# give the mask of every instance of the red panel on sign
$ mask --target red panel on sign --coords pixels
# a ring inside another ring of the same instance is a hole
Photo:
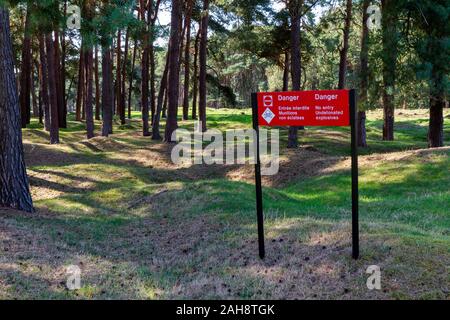
[[[327,90],[325,91],[306,91],[278,92],[258,93],[258,120],[260,126],[350,126],[350,115],[349,94],[349,90]]]

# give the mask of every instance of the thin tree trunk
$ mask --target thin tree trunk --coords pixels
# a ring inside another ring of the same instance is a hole
[[[291,19],[291,66],[292,88],[293,91],[299,91],[301,88],[301,62],[300,39],[300,33],[301,9],[303,4],[303,0],[297,0],[292,2],[289,8]],[[298,133],[299,127],[290,127],[288,135],[288,148],[298,148]]]
[[[360,93],[358,107],[359,108],[358,115],[358,146],[363,148],[367,147],[366,120],[366,111],[368,107],[368,79],[369,37],[368,18],[369,20],[368,8],[372,0],[364,0],[362,8],[363,12],[362,19],[362,34],[361,41],[360,64]]]
[[[150,31],[148,26],[149,26],[150,13],[151,9],[150,8],[146,8],[144,0],[141,0],[141,4],[140,8],[142,21],[144,22],[146,27],[146,31],[143,38],[142,65],[141,72],[142,70],[141,79],[142,77],[141,92],[141,107],[142,111],[143,133],[143,137],[150,136],[149,125],[149,56],[150,44],[149,33]]]
[[[9,25],[9,12],[0,4],[0,110],[0,169],[0,206],[7,207],[24,211],[30,212],[34,211],[25,164],[22,140],[22,135],[20,126],[21,122],[19,108],[19,103],[14,67],[13,53]]]
[[[67,104],[66,81],[66,62],[67,52],[66,33],[64,28],[63,27],[61,34],[61,89],[63,101],[63,113],[64,111],[63,120],[63,127],[67,129],[67,115],[68,111]],[[64,0],[63,12],[66,17],[67,14],[67,0]]]
[[[155,118],[156,110],[156,89],[155,82],[156,64],[155,60],[154,39],[154,33],[155,19],[157,18],[153,18],[150,26],[151,30],[150,35],[151,33],[151,39],[149,48],[150,68],[150,99],[151,119],[153,125],[153,123]]]
[[[76,101],[76,121],[81,121],[82,119],[82,104],[83,100],[84,84],[84,78],[85,80],[84,72],[85,68],[84,67],[85,63],[84,62],[84,55],[82,51],[82,49],[80,49],[79,67],[78,78],[77,98]],[[82,42],[81,47],[82,48],[83,47],[83,43]]]
[[[122,34],[121,30],[118,31],[117,42],[117,50],[116,77],[116,99],[115,97],[116,105],[116,112],[119,116],[121,120],[121,125],[125,124],[125,118],[124,107],[122,104],[122,87],[121,83],[122,67],[122,61],[121,42]]]
[[[94,98],[93,93],[93,71],[94,67],[93,56],[93,52],[92,48],[86,49],[86,71],[85,71],[87,83],[86,98],[86,103],[85,107],[86,113],[86,123],[87,139],[90,139],[94,137],[94,123],[93,102]]]
[[[38,82],[39,86],[38,90],[39,94],[38,97],[38,111],[39,123],[42,124],[43,124],[43,116],[44,118],[42,95],[42,83],[43,79],[41,63],[37,60],[35,62],[37,73],[38,71]]]
[[[31,11],[28,7],[27,11],[25,23],[25,29],[22,50],[22,60],[20,76],[20,100],[21,120],[22,128],[26,128],[26,127],[30,122],[30,112],[31,114],[30,105],[31,104],[30,97],[31,87],[30,89],[31,79],[32,58],[31,49],[30,22],[31,16]]]
[[[95,61],[94,59],[95,69],[94,71],[95,73],[95,120],[99,121],[100,119],[101,110],[100,97],[101,96],[100,91],[99,69],[98,52],[98,46],[95,46]]]
[[[113,98],[112,61],[112,56],[111,47],[108,45],[104,45],[102,48],[102,110],[103,114],[102,117],[103,121],[102,128],[102,136],[107,137],[113,132],[112,124],[113,110]]]
[[[167,84],[164,96],[164,101],[162,113],[162,118],[167,119],[167,113],[168,97],[168,88],[167,90],[168,85],[169,84]]]
[[[171,33],[170,37],[169,58],[168,93],[168,109],[165,133],[165,142],[170,143],[175,141],[172,138],[172,134],[178,127],[177,119],[179,98],[179,82],[180,76],[179,72],[180,44],[181,39],[180,32],[180,23],[182,11],[182,7],[181,0],[172,0],[171,23]]]
[[[198,68],[199,46],[199,42],[201,34],[201,26],[199,26],[199,29],[197,33],[195,43],[194,63],[193,67],[194,69],[193,82],[194,80],[193,89],[193,93],[192,114],[192,118],[193,120],[197,120],[197,109],[198,87],[199,82],[198,75]]]
[[[193,0],[190,0],[188,4],[188,9],[186,13],[186,22],[185,22],[187,30],[186,33],[186,42],[185,46],[184,65],[185,69],[184,80],[184,85],[183,116],[183,120],[188,120],[189,116],[189,99],[190,77],[190,58],[191,24],[191,17],[193,4]]]
[[[128,55],[129,46],[129,42],[130,32],[128,27],[127,30],[125,40],[125,47],[123,64],[122,71],[121,86],[122,84],[121,93],[121,98],[122,112],[121,116],[122,124],[126,124],[125,117],[127,108],[126,105],[126,81],[127,77],[126,75],[127,71]],[[131,119],[131,112],[128,112],[128,118]]]
[[[136,64],[137,48],[137,41],[135,41],[133,51],[132,66],[131,71],[129,77],[129,81],[128,100],[128,114],[130,119],[131,117],[131,113],[132,107],[131,109],[132,102],[133,84],[134,76],[134,72]]]
[[[200,39],[199,62],[200,66],[199,77],[199,115],[201,124],[201,128],[202,132],[206,132],[207,128],[206,122],[207,88],[206,84],[207,72],[207,46],[208,40],[207,38],[208,34],[209,12],[209,0],[203,0],[203,9],[201,23],[201,35]]]
[[[46,52],[44,35],[40,34],[39,37],[40,62],[40,70],[42,78],[41,85],[41,90],[40,94],[42,98],[43,109],[44,113],[44,127],[46,131],[50,131],[50,108],[49,95],[48,74],[47,57]]]
[[[163,108],[164,98],[166,95],[167,80],[168,76],[169,62],[169,57],[170,55],[169,50],[166,56],[166,63],[164,71],[162,77],[159,91],[156,111],[155,116],[155,118],[153,122],[152,135],[152,140],[161,140],[162,138],[160,132],[160,121],[162,114]]]
[[[58,118],[59,128],[67,128],[66,114],[64,98],[64,90],[62,82],[63,80],[62,74],[63,72],[61,65],[61,56],[60,47],[59,32],[55,30],[54,35],[55,41],[54,39],[55,62],[55,68],[57,92],[58,114],[59,120]]]
[[[30,86],[31,90],[32,102],[33,117],[39,117],[39,107],[37,99],[35,82],[34,71],[35,68],[32,66],[35,64],[32,64],[31,75],[30,79],[31,83]]]
[[[345,89],[346,84],[347,64],[347,58],[349,47],[349,42],[350,32],[352,17],[352,7],[353,3],[352,0],[347,0],[346,7],[346,13],[344,29],[343,40],[343,45],[340,51],[340,57],[339,76],[339,80],[338,89]]]
[[[49,85],[50,117],[50,144],[59,144],[59,125],[57,95],[56,78],[55,61],[54,42],[52,38],[52,34],[50,33],[45,36],[47,52],[47,64]]]
[[[383,137],[384,141],[394,141],[394,126],[395,116],[394,95],[396,76],[397,44],[397,38],[396,34],[397,30],[396,25],[396,18],[395,5],[393,0],[382,0],[382,10],[383,56],[383,100],[384,114]]]
[[[289,65],[290,67],[290,61],[289,52],[287,51],[286,50],[285,55],[284,71],[283,76],[283,91],[285,91],[285,92],[289,90],[289,74],[290,70]]]

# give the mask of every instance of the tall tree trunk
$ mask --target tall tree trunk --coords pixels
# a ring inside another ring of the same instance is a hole
[[[382,23],[383,45],[383,99],[384,115],[383,136],[383,140],[388,141],[394,141],[394,121],[395,115],[394,96],[396,76],[397,44],[397,26],[396,28],[397,19],[396,6],[393,0],[382,0]]]
[[[167,119],[167,113],[168,97],[168,84],[167,84],[164,96],[164,101],[162,113],[162,118]]]
[[[207,78],[207,48],[208,38],[209,10],[209,0],[203,0],[203,9],[201,23],[201,35],[200,39],[199,62],[200,66],[199,77],[199,115],[201,124],[201,128],[202,132],[206,132],[207,128],[206,122],[207,88],[206,80]]]
[[[121,120],[121,125],[125,124],[125,118],[124,107],[122,104],[122,86],[121,82],[122,68],[122,59],[121,42],[122,34],[121,30],[118,31],[117,42],[117,52],[116,79],[116,99],[115,97],[116,103],[116,111],[119,116]]]
[[[85,64],[84,59],[84,54],[82,50],[80,50],[79,66],[78,79],[77,95],[76,102],[76,121],[81,121],[82,119],[82,112],[83,94],[85,85],[84,84],[84,78],[85,80],[84,72],[85,68],[84,67]],[[82,40],[81,49],[83,46],[83,42]]]
[[[184,73],[184,85],[183,116],[183,120],[188,120],[189,116],[189,99],[190,77],[190,58],[191,24],[191,17],[193,4],[192,0],[188,1],[188,9],[186,13],[185,23],[186,25],[186,42],[185,46],[184,65],[185,68]]]
[[[60,42],[59,38],[60,36],[58,31],[54,31],[54,36],[55,40],[54,41],[55,63],[55,68],[57,93],[58,113],[58,118],[59,116],[58,122],[60,128],[67,128],[66,114],[64,98],[65,93],[64,92],[63,84],[62,83],[63,79],[62,75],[63,71],[61,65],[61,61]]]
[[[26,16],[24,37],[22,49],[22,62],[20,76],[20,100],[21,120],[22,128],[26,128],[27,124],[30,123],[30,112],[31,114],[30,106],[31,102],[30,99],[31,87],[30,89],[31,79],[31,75],[32,63],[30,25],[31,13],[31,9],[28,7]]]
[[[38,91],[38,111],[39,123],[42,124],[43,124],[43,120],[44,114],[43,110],[42,91],[42,83],[43,79],[41,64],[37,59],[35,62],[36,68],[38,75],[38,82],[39,86]],[[39,47],[39,41],[38,43],[38,49]]]
[[[93,72],[94,68],[93,55],[93,49],[89,47],[86,51],[86,59],[85,57],[86,65],[86,71],[85,71],[87,83],[85,112],[86,110],[86,123],[87,139],[90,139],[94,137],[94,123],[93,102],[94,98],[93,93]]]
[[[360,64],[360,93],[358,107],[358,146],[363,148],[367,147],[366,120],[366,111],[368,107],[368,79],[369,71],[368,67],[369,49],[369,37],[368,18],[369,20],[368,7],[370,6],[371,0],[364,0],[362,8],[363,12],[362,19],[362,34],[361,41]]]
[[[141,100],[142,115],[143,129],[143,137],[150,136],[149,125],[149,54],[150,46],[149,31],[150,33],[149,26],[150,15],[151,8],[146,8],[144,0],[141,0],[141,17],[146,26],[146,30],[143,39],[142,64],[142,71]]]
[[[128,108],[129,118],[131,118],[131,113],[132,107],[131,109],[132,104],[133,84],[134,76],[134,72],[136,64],[137,46],[137,41],[135,41],[134,44],[133,51],[132,66],[131,71],[129,76],[129,80],[128,99]]]
[[[300,36],[301,12],[303,4],[303,0],[294,0],[290,2],[289,10],[291,19],[291,66],[292,88],[293,91],[299,91],[301,88],[301,59],[300,40]],[[288,148],[298,148],[298,133],[299,127],[290,127],[288,135]]]
[[[67,104],[67,98],[68,94],[66,94],[66,65],[67,51],[66,32],[64,27],[61,32],[61,41],[60,39],[61,47],[61,91],[63,102],[63,115],[62,119],[63,123],[63,128],[67,128],[67,115],[68,111]],[[67,0],[64,0],[63,12],[65,17],[67,14]]]
[[[154,33],[155,21],[157,16],[157,12],[158,8],[156,8],[154,14],[153,12],[153,17],[150,26],[150,31],[151,39],[149,48],[150,68],[150,101],[151,117],[152,125],[155,119],[156,109],[156,94],[155,77],[156,71],[155,52],[154,45],[155,31]]]
[[[0,3],[0,109],[0,186],[0,207],[7,207],[29,212],[34,212],[25,165],[22,139],[22,135],[20,126],[21,122],[19,110],[19,102],[15,77],[13,55],[9,24],[9,13]]]
[[[198,87],[199,82],[198,75],[198,66],[199,46],[199,42],[201,34],[201,26],[199,26],[199,29],[197,33],[195,41],[194,61],[193,70],[194,68],[193,82],[194,80],[193,89],[193,93],[192,114],[192,118],[193,120],[197,120],[197,109]]]
[[[98,52],[98,46],[95,46],[95,57],[94,61],[95,67],[94,66],[95,78],[95,120],[99,121],[100,119],[101,110],[100,97],[101,96],[100,91],[99,69]]]
[[[182,11],[182,5],[181,0],[172,0],[171,25],[169,64],[168,87],[168,110],[165,134],[165,141],[169,143],[174,142],[172,139],[172,134],[178,127],[177,119],[179,98],[179,82],[180,76],[179,72],[180,44],[181,39],[180,32],[180,23]]]
[[[430,115],[428,136],[429,148],[436,148],[444,146],[444,119],[443,110],[445,107],[446,99],[445,101],[444,81],[442,73],[436,71],[434,65],[432,72],[432,86],[430,94]]]
[[[58,108],[57,97],[56,76],[57,74],[55,68],[55,57],[54,42],[52,38],[52,34],[50,33],[45,36],[47,53],[47,63],[49,86],[50,114],[50,144],[59,144],[59,127]]]
[[[157,105],[155,116],[152,126],[152,140],[161,140],[162,138],[160,132],[160,122],[162,114],[163,108],[164,99],[166,95],[167,82],[169,66],[169,59],[170,53],[169,50],[166,56],[166,62],[165,67],[160,84],[159,92],[158,96]]]
[[[284,71],[283,76],[283,91],[289,91],[289,75],[290,67],[289,69],[290,61],[289,52],[287,51],[286,50],[285,55]]]
[[[30,79],[31,83],[30,86],[32,99],[32,103],[33,117],[39,117],[39,107],[37,99],[35,81],[34,73],[34,69],[33,65],[35,64],[32,64],[31,75]]]
[[[102,136],[107,137],[113,132],[112,124],[113,110],[113,98],[112,61],[112,56],[111,47],[108,45],[102,45],[102,110],[103,114],[102,117],[103,121],[102,128]]]
[[[40,94],[42,98],[43,109],[44,113],[44,127],[46,131],[50,131],[50,108],[49,95],[48,74],[47,57],[45,45],[45,40],[44,35],[40,34],[39,37],[40,62],[40,71],[42,79],[40,84],[41,86],[40,90],[41,90]]]
[[[346,7],[346,13],[344,29],[343,40],[343,45],[340,51],[340,57],[339,76],[339,80],[338,89],[345,89],[346,84],[347,64],[347,59],[349,47],[349,40],[350,32],[352,17],[352,7],[353,3],[352,0],[347,0]]]
[[[125,124],[126,112],[127,109],[126,104],[126,83],[127,75],[126,77],[127,71],[128,55],[129,47],[129,43],[130,31],[128,27],[127,30],[125,40],[125,47],[123,63],[122,71],[121,84],[122,88],[121,89],[121,95],[120,100],[121,98],[122,111],[121,118],[122,124]],[[130,111],[127,118],[131,119],[131,112]]]

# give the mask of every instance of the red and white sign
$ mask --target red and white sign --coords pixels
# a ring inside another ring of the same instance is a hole
[[[349,90],[325,90],[323,91],[306,91],[278,92],[258,93],[258,113],[260,126],[350,126],[350,115],[349,94]]]

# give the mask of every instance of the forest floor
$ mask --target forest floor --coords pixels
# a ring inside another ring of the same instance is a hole
[[[281,149],[282,161],[279,175],[264,180],[264,202],[266,219],[267,257],[263,262],[257,254],[255,200],[252,166],[175,166],[170,159],[170,146],[139,136],[139,114],[126,126],[115,126],[115,134],[109,139],[101,138],[85,141],[83,124],[70,121],[69,128],[61,131],[62,144],[54,147],[48,144],[48,136],[35,121],[24,133],[26,159],[36,213],[26,214],[0,208],[0,299],[215,299],[450,299],[450,111],[446,111],[445,126],[446,148],[426,150],[427,110],[399,111],[396,119],[396,142],[381,142],[381,111],[370,112],[368,118],[368,149],[361,151],[360,187],[361,201],[361,260],[351,260],[349,133],[347,128],[308,129],[300,134],[302,147],[294,151],[286,151],[286,134],[283,130]],[[248,110],[209,110],[209,127],[221,129],[251,127],[251,117]],[[66,267],[77,264],[82,270],[80,290],[72,291],[66,289]],[[368,290],[366,269],[373,264],[381,268],[382,290]],[[190,121],[181,125],[191,128],[194,124]]]

